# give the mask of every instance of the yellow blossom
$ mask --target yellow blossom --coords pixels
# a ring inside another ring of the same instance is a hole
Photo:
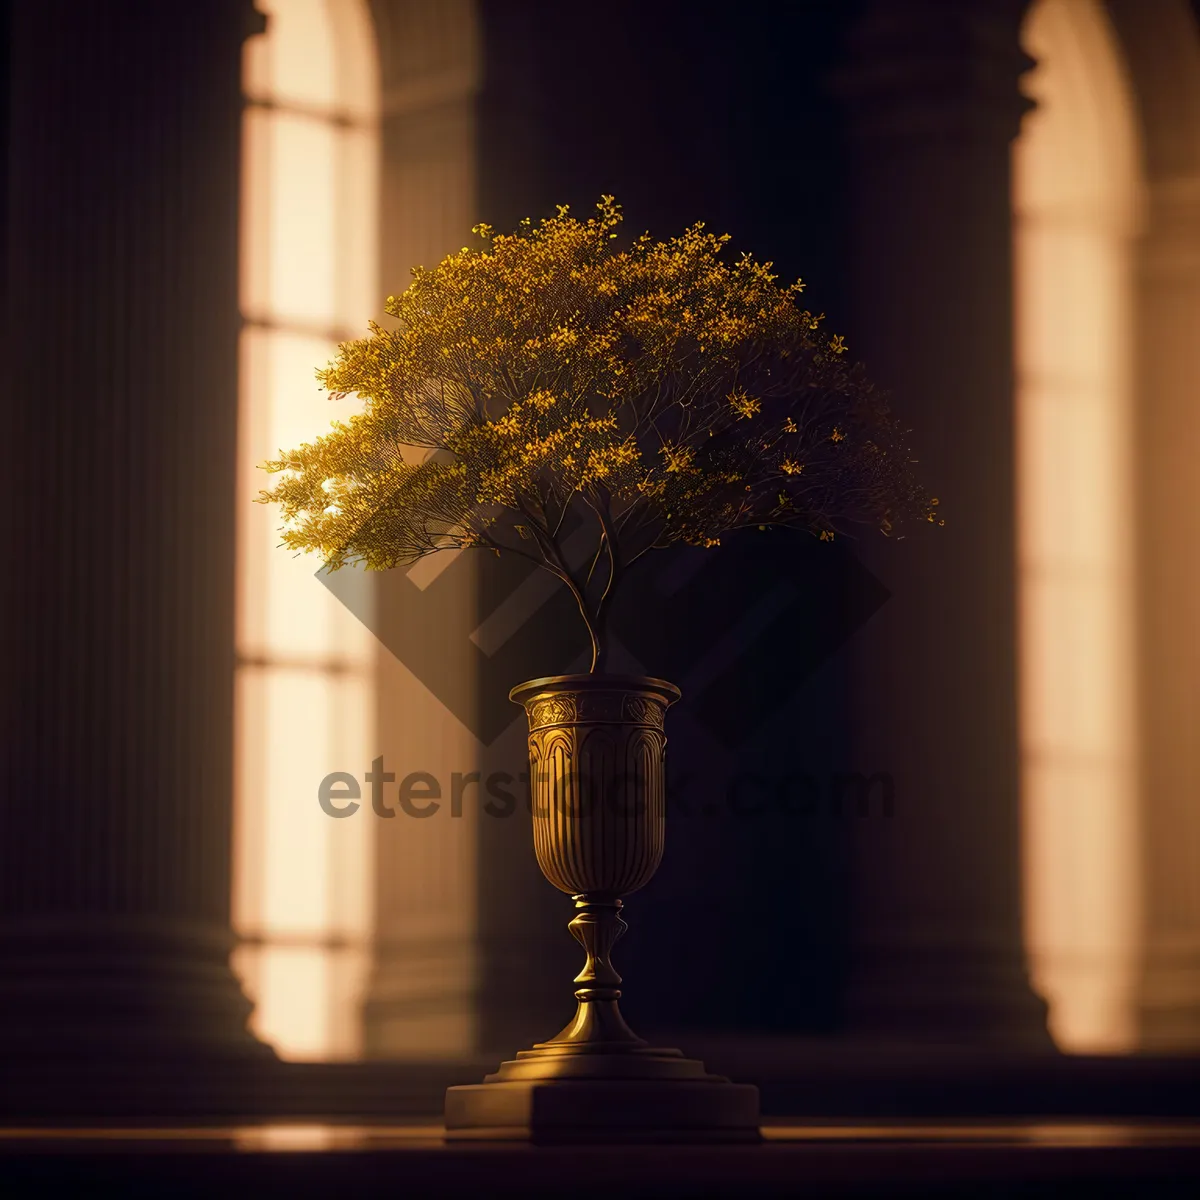
[[[622,213],[612,196],[604,196],[592,214],[579,219],[565,206],[502,235],[481,221],[471,230],[477,240],[430,268],[413,267],[409,287],[385,300],[392,329],[370,322],[364,337],[344,342],[317,378],[333,398],[357,396],[361,412],[263,466],[276,477],[258,499],[279,505],[285,547],[318,553],[331,568],[362,561],[369,569],[387,569],[451,545],[506,549],[535,558],[583,520],[598,537],[601,520],[633,541],[609,562],[673,544],[717,547],[726,533],[748,526],[792,525],[829,542],[831,521],[845,519],[889,530],[910,520],[944,524],[911,473],[905,434],[857,364],[846,363],[844,338],[820,332],[825,315],[799,307],[800,283],[780,284],[769,261],[727,257],[728,234],[712,234],[701,222],[660,241],[645,233],[624,245],[615,239]],[[605,585],[603,541],[598,543],[597,589]]]
[[[676,447],[666,445],[661,448],[661,452],[666,461],[665,469],[669,472],[684,472],[690,468],[694,457],[694,451],[690,446]]]
[[[730,406],[739,418],[746,419],[752,417],[761,411],[762,405],[759,399],[749,396],[743,388],[736,388],[727,396]]]

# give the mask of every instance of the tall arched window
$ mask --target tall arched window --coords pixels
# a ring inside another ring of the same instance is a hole
[[[1136,620],[1133,251],[1141,213],[1140,157],[1133,101],[1115,37],[1099,0],[1036,0],[1025,21],[1023,46],[1038,61],[1027,86],[1038,107],[1028,118],[1014,151],[1022,770],[1026,928],[1033,982],[1049,1002],[1051,1032],[1062,1049],[1095,1052],[1127,1050],[1136,1044],[1140,919]]]
[[[372,879],[371,822],[330,819],[316,803],[318,782],[335,771],[361,777],[370,764],[375,737],[375,646],[371,632],[317,579],[311,558],[290,556],[278,548],[278,511],[250,502],[267,481],[257,464],[309,439],[350,409],[344,400],[335,414],[314,379],[314,369],[331,359],[337,342],[361,334],[378,306],[379,77],[373,30],[366,0],[257,0],[268,29],[246,43],[243,183],[241,389],[239,497],[237,751],[234,922],[242,942],[234,960],[256,1005],[255,1030],[286,1058],[347,1058],[361,1053],[361,1004],[369,963]],[[360,573],[342,585],[362,589],[358,612],[368,612],[374,585]]]

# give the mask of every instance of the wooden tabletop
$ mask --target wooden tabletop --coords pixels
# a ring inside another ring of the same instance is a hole
[[[289,1123],[231,1126],[64,1128],[0,1128],[0,1193],[45,1194],[46,1187],[120,1188],[121,1194],[330,1196],[519,1195],[528,1196],[894,1196],[1123,1195],[1147,1197],[1200,1195],[1200,1123],[1187,1122],[1056,1120],[1051,1121],[868,1123],[775,1122],[765,1127],[762,1146],[533,1146],[517,1143],[446,1144],[439,1124],[418,1121],[375,1125]]]

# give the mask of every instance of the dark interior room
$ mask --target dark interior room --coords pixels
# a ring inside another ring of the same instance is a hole
[[[1200,1178],[1200,505],[1200,0],[6,0],[5,399],[0,409],[0,1191],[135,1194],[654,1196],[1194,1196]]]

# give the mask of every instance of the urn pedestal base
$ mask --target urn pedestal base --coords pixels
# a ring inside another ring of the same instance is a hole
[[[522,1053],[480,1084],[453,1087],[447,1090],[445,1109],[446,1137],[451,1140],[515,1140],[539,1143],[623,1142],[654,1143],[718,1142],[759,1143],[759,1089],[707,1073],[701,1062],[685,1058],[676,1050],[602,1053],[558,1053],[544,1045]]]
[[[575,979],[576,1016],[555,1038],[523,1051],[480,1084],[451,1087],[446,1094],[445,1125],[448,1139],[494,1139],[539,1142],[759,1142],[759,1097],[757,1088],[709,1074],[700,1061],[685,1058],[678,1050],[652,1047],[629,1028],[619,1010],[621,977],[611,962],[611,950],[626,929],[622,897],[643,887],[661,861],[665,828],[664,712],[680,693],[674,685],[655,679],[589,674],[541,678],[514,689],[509,698],[525,706],[529,718],[530,779],[535,853],[542,872],[555,887],[573,897],[577,914],[567,927],[586,952],[586,963]]]

